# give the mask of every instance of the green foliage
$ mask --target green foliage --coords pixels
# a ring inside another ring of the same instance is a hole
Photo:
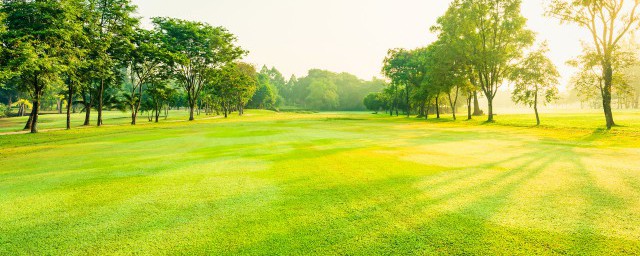
[[[605,1],[563,0],[551,0],[547,14],[557,18],[564,22],[576,24],[588,31],[591,35],[592,40],[591,45],[585,47],[585,51],[589,52],[589,60],[587,63],[595,61],[599,63],[602,82],[600,91],[607,127],[609,129],[616,125],[614,121],[611,103],[616,74],[620,74],[624,72],[624,67],[616,66],[616,52],[620,50],[620,45],[630,32],[640,28],[640,1],[609,0]],[[594,67],[593,63],[585,65]]]
[[[377,114],[380,109],[384,107],[385,102],[383,97],[384,97],[382,93],[369,93],[364,99],[363,103],[366,107],[368,110],[373,111]]]
[[[365,110],[362,100],[367,94],[374,92],[379,91],[386,86],[386,82],[382,80],[374,78],[369,81],[364,81],[351,74],[345,73],[336,73],[323,70],[313,69],[309,71],[307,76],[297,79],[291,79],[288,85],[291,91],[291,98],[285,100],[299,107],[316,110],[333,110],[352,111]],[[327,88],[328,92],[319,92],[323,88]]]
[[[215,71],[243,56],[246,52],[239,47],[235,45],[237,38],[222,27],[214,27],[204,23],[168,18],[153,18],[156,31],[161,35],[162,46],[166,50],[168,58],[168,67],[171,77],[177,81],[187,93],[187,99],[191,112],[190,120],[194,120],[193,113],[202,90],[211,84],[215,77]]]
[[[448,43],[453,43],[457,53],[463,53],[463,62],[473,70],[470,74],[478,76],[477,84],[487,98],[489,105],[488,121],[493,121],[493,100],[503,82],[509,78],[510,71],[513,67],[514,63],[522,57],[522,52],[534,42],[534,33],[526,28],[526,20],[521,13],[521,0],[455,0],[450,6],[445,15],[438,19],[438,24],[433,30],[441,33],[440,37]]]
[[[20,89],[28,93],[34,102],[35,116],[28,125],[32,133],[37,133],[38,113],[43,94],[53,85],[62,83],[62,75],[68,68],[69,59],[73,54],[75,48],[72,41],[81,30],[77,11],[79,7],[77,2],[70,0],[44,0],[42,1],[5,1],[0,7],[0,15],[4,17],[3,23],[5,29],[0,35],[0,39],[4,44],[2,55],[2,73],[19,78]]]
[[[512,70],[511,79],[514,83],[514,88],[512,97],[514,102],[524,104],[530,107],[533,107],[538,104],[538,99],[541,95],[543,99],[542,103],[549,103],[558,98],[558,91],[557,87],[560,75],[556,67],[551,60],[545,57],[549,50],[545,42],[539,49],[528,54],[519,65]]]
[[[309,92],[304,102],[312,109],[323,110],[334,110],[338,107],[339,103],[339,97],[337,91],[337,87],[334,82],[327,79],[321,80],[315,80],[310,83],[308,89]]]
[[[271,83],[271,77],[267,74],[262,72],[257,74],[257,89],[255,93],[250,101],[248,107],[256,109],[277,109],[277,101],[278,97],[277,90]]]
[[[244,106],[248,104],[249,100],[254,96],[258,86],[256,71],[255,67],[250,64],[238,62],[239,63],[232,63],[227,65],[220,70],[216,72],[216,79],[213,86],[213,95],[215,99],[213,103],[219,105],[222,109],[226,117],[231,110],[231,109],[236,108],[242,115]]]

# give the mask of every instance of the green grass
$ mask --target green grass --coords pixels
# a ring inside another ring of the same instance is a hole
[[[0,255],[97,254],[236,254],[263,255],[333,254],[360,255],[387,254],[494,254],[515,255],[589,254],[593,255],[640,254],[640,113],[626,112],[617,114],[621,126],[610,132],[602,129],[602,118],[596,114],[556,114],[543,116],[543,127],[536,128],[530,115],[500,115],[496,123],[486,124],[481,121],[422,120],[353,113],[279,114],[263,111],[249,111],[247,116],[184,122],[171,122],[133,127],[126,125],[0,136]],[[106,124],[127,124],[126,113],[109,113]],[[22,123],[12,119],[0,119],[0,126],[7,131],[19,130]],[[48,116],[52,128],[64,126],[63,116]]]

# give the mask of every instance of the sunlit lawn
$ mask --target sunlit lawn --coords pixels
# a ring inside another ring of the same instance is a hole
[[[128,126],[127,113],[110,113],[104,123],[122,125],[28,134],[0,136],[0,255],[25,254],[37,255],[58,254],[248,254],[274,255],[325,254],[482,254],[489,255],[590,254],[595,255],[640,254],[640,114],[627,111],[616,116],[622,126],[611,132],[602,130],[602,117],[597,114],[555,114],[542,117],[544,126],[536,129],[531,115],[504,115],[494,124],[485,124],[481,121],[422,120],[361,113],[279,114],[263,111],[248,111],[248,116],[185,122],[166,122],[156,125]],[[0,118],[0,129],[6,132],[20,130],[23,121]],[[50,123],[42,125],[43,129],[64,128],[64,116],[48,116]],[[173,115],[174,119],[186,118],[186,113]]]

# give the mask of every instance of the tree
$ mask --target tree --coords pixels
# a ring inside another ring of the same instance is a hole
[[[427,85],[431,87],[426,90],[446,94],[452,113],[453,119],[457,120],[456,114],[458,101],[461,90],[466,90],[470,87],[469,76],[474,73],[468,74],[467,64],[463,54],[460,54],[459,50],[449,37],[445,36],[441,36],[439,40],[427,47],[425,54],[428,64],[425,65]],[[439,97],[436,97],[436,105],[438,105]]]
[[[382,93],[377,92],[379,93],[371,93],[366,96],[363,101],[363,103],[366,107],[368,110],[373,111],[377,115],[379,111],[384,105],[383,97]]]
[[[397,93],[398,86],[405,86],[405,104],[407,117],[410,117],[410,97],[412,82],[420,71],[416,69],[415,61],[412,62],[412,53],[405,49],[390,49],[384,60],[384,64],[382,70],[383,74],[392,80],[392,84],[397,87],[395,89]],[[396,95],[396,101],[395,103],[396,109],[398,104],[397,99],[397,95]]]
[[[559,92],[557,88],[560,75],[556,67],[551,60],[545,57],[549,50],[546,43],[543,43],[539,49],[528,54],[520,64],[512,71],[511,78],[515,87],[512,96],[513,102],[520,103],[533,107],[536,117],[537,125],[540,126],[540,119],[538,110],[539,98],[542,96],[544,100],[543,103],[548,103],[556,99]]]
[[[133,46],[128,55],[129,81],[131,84],[129,92],[126,96],[131,113],[131,124],[135,126],[142,99],[144,85],[163,75],[163,64],[165,61],[165,54],[160,41],[160,37],[156,31],[152,31],[141,29],[136,29],[132,42]]]
[[[262,109],[276,109],[277,97],[277,89],[271,84],[271,80],[268,74],[262,72],[257,74],[257,88],[250,101],[249,100],[249,105],[251,108]]]
[[[235,36],[222,27],[214,27],[209,24],[182,20],[171,18],[154,18],[153,22],[156,30],[161,36],[162,43],[168,54],[168,68],[172,76],[187,93],[187,100],[190,112],[189,121],[194,120],[194,111],[199,96],[204,88],[210,85],[215,77],[213,72],[227,64],[243,56],[246,52],[234,44],[237,40]]]
[[[574,75],[571,81],[574,89],[583,102],[589,102],[592,108],[596,108],[597,104],[596,101],[602,102],[604,96],[603,92],[606,88],[605,80],[602,71],[603,70],[602,63],[595,50],[587,46],[583,47],[583,54],[579,56],[575,59],[567,62],[568,64],[579,69],[578,73]],[[629,82],[632,77],[625,71],[638,61],[634,49],[626,49],[620,48],[613,52],[613,56],[611,66],[615,71],[612,76],[611,87],[612,94],[615,92],[621,92],[629,90]]]
[[[157,79],[153,79],[148,81],[148,87],[146,91],[148,95],[147,99],[147,103],[146,110],[152,114],[150,121],[154,118],[156,123],[159,122],[159,118],[162,108],[166,106],[176,90],[165,80]]]
[[[627,1],[621,0],[552,0],[548,11],[548,15],[558,18],[563,22],[576,24],[586,29],[590,32],[593,41],[591,46],[594,50],[594,57],[600,62],[603,84],[601,92],[602,98],[602,103],[605,116],[607,129],[611,129],[615,125],[611,105],[615,69],[613,64],[615,52],[619,47],[620,42],[628,35],[630,31],[636,30],[640,25],[640,11],[637,10],[640,5],[640,0]]]
[[[246,63],[239,62],[234,65],[234,69],[235,99],[239,115],[244,115],[244,108],[248,103],[255,93],[257,89],[257,79],[256,70],[254,66],[250,64]]]
[[[306,99],[307,103],[311,108],[319,110],[334,110],[338,107],[339,103],[339,98],[336,85],[331,80],[326,79],[324,80],[316,80],[312,82],[309,86],[309,93]]]
[[[289,79],[285,85],[285,86],[281,92],[280,90],[280,94],[285,98],[285,105],[290,106],[291,106],[295,105],[295,101],[294,88],[295,88],[298,81],[297,77],[293,74]]]
[[[217,72],[217,76],[213,88],[214,94],[223,111],[225,119],[234,107],[237,109],[240,115],[244,115],[244,107],[252,97],[256,91],[257,83],[256,72],[255,67],[249,64],[240,62],[238,63],[230,63]]]
[[[73,35],[80,31],[78,19],[78,3],[70,0],[43,0],[39,1],[5,1],[0,8],[0,12],[5,17],[4,22],[6,29],[0,36],[6,48],[3,52],[3,59],[8,61],[3,66],[4,70],[21,80],[22,89],[29,93],[33,101],[33,109],[26,128],[30,128],[32,133],[37,133],[38,117],[43,95],[47,89],[53,85],[62,83],[61,75],[68,69],[67,60],[75,49],[72,43]]]
[[[494,122],[493,101],[499,89],[508,77],[513,66],[522,56],[523,50],[531,45],[534,39],[534,33],[526,28],[526,19],[521,14],[521,0],[454,0],[445,15],[439,19],[439,26],[436,30],[447,35],[456,45],[460,52],[465,52],[466,61],[471,67],[478,78],[477,83],[487,99],[488,103],[488,122]]]
[[[97,106],[98,117],[97,120],[97,127],[103,124],[102,114],[105,98],[105,91],[110,82],[118,81],[117,77],[126,64],[126,56],[132,48],[131,40],[134,33],[134,29],[140,21],[132,16],[136,9],[136,7],[130,3],[130,0],[86,0],[83,16],[85,34],[88,38],[88,57],[89,63],[87,71],[87,82],[96,86],[91,86],[88,90],[95,90],[94,95],[98,99]],[[88,125],[88,119],[84,122]],[[90,117],[87,113],[87,119]]]

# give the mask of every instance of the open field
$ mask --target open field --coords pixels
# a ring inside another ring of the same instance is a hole
[[[640,254],[640,113],[617,113],[616,118],[622,126],[607,133],[600,113],[542,115],[544,127],[534,128],[532,115],[504,115],[494,124],[484,124],[480,121],[421,120],[360,113],[280,114],[263,111],[248,111],[248,116],[185,122],[171,122],[133,127],[125,125],[0,136],[0,255],[27,254],[253,254],[262,255],[335,254],[358,255],[387,254],[495,254],[514,255],[589,254],[593,255]],[[20,130],[24,122],[18,119],[0,119],[0,133]],[[44,116],[41,130],[64,127],[63,116]],[[105,124],[127,124],[126,114],[109,113]],[[186,116],[176,112],[174,121]]]

